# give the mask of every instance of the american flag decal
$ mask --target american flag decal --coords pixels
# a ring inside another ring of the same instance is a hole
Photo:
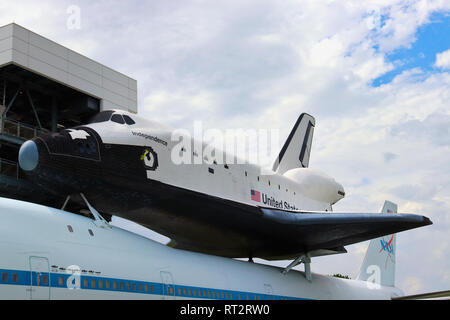
[[[260,192],[252,189],[251,192],[251,200],[258,202],[261,202],[261,197]]]

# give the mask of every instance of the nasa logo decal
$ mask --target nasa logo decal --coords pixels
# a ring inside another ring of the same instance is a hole
[[[150,147],[149,147],[145,149],[143,155],[141,155],[140,159],[144,161],[144,166],[147,168],[145,169],[151,170],[153,171],[157,169],[158,165],[158,160],[156,152]]]

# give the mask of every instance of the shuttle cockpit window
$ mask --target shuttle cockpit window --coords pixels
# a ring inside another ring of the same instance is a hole
[[[121,124],[125,124],[125,122],[122,116],[123,115],[118,114],[114,114],[111,118],[111,121]]]
[[[123,115],[123,117],[127,125],[134,125],[135,123],[135,122],[132,118],[127,115]]]
[[[95,123],[106,122],[110,120],[111,116],[114,112],[115,111],[104,111],[100,112],[91,118],[88,123],[91,124],[91,123]]]

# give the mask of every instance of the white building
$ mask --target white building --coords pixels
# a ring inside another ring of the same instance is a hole
[[[57,43],[15,24],[11,23],[0,28],[0,71],[4,67],[11,64],[38,75],[42,76],[97,99],[100,101],[100,110],[115,108],[137,113],[137,81],[123,74],[97,62]]]

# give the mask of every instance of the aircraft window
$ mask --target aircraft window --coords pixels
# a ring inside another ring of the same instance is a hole
[[[117,282],[115,281],[113,281],[113,289],[117,289]]]
[[[15,273],[14,272],[12,276],[12,280],[15,284],[18,280],[18,275]]]
[[[94,234],[92,230],[90,229],[88,229],[89,234],[92,236],[94,236]]]
[[[103,280],[99,280],[98,282],[98,286],[99,288],[103,288]]]
[[[89,285],[88,279],[86,277],[83,282],[84,282],[84,286],[86,289]]]
[[[58,284],[59,286],[63,286],[64,285],[63,278],[61,275],[58,279]]]
[[[210,168],[208,168],[209,173],[214,174],[214,169]]]
[[[172,295],[173,295],[173,288],[171,287],[169,287],[169,294]]]
[[[239,292],[238,296],[238,300],[241,300],[241,294]]]
[[[123,115],[123,117],[127,125],[131,125],[135,124],[135,121],[130,117],[126,115]]]
[[[224,166],[225,169],[229,169],[229,167],[226,163]]]
[[[105,285],[105,286],[108,290],[110,287],[110,281],[108,280],[106,280]]]
[[[97,280],[93,279],[91,281],[91,287],[94,288],[96,287],[96,281]]]
[[[115,111],[102,111],[91,118],[88,122],[89,124],[92,123],[96,123],[105,122],[110,120],[111,116],[114,112]]]
[[[48,283],[48,276],[47,275],[43,275],[42,278],[42,283],[45,285],[49,284]]]
[[[188,295],[191,296],[192,294],[192,292],[190,288],[188,290]]]
[[[128,281],[126,284],[126,291],[130,291],[130,284]]]
[[[247,178],[248,174],[247,171],[245,171],[245,175]]]
[[[187,293],[186,288],[183,288],[183,295],[187,295]]]
[[[155,286],[151,285],[151,292],[154,292],[154,287]]]
[[[2,275],[1,279],[2,277],[2,282],[7,282],[8,280],[8,276],[6,272],[4,272],[3,271]]]
[[[122,116],[123,115],[118,114],[114,114],[111,118],[111,121],[121,124],[125,124],[125,122]]]
[[[120,282],[120,290],[123,291],[124,290],[124,286],[123,282]]]
[[[142,284],[139,284],[139,291],[143,291],[143,287]]]
[[[132,283],[132,290],[135,291],[136,291],[136,284],[134,283]]]
[[[196,290],[194,288],[193,290],[193,296],[196,296],[197,294]]]
[[[69,232],[73,233],[73,229],[72,226],[68,225],[67,226],[67,227],[69,231]]]
[[[148,286],[146,283],[144,286],[144,291],[147,292],[148,292]]]

